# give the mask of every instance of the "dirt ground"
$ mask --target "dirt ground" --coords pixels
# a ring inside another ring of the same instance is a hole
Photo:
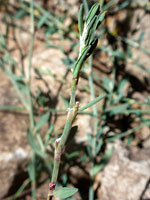
[[[114,151],[111,161],[106,167],[104,171],[97,175],[95,186],[101,182],[101,186],[97,193],[100,200],[146,200],[150,199],[150,192],[144,193],[143,188],[147,186],[150,189],[148,184],[150,179],[150,160],[148,154],[150,150],[150,128],[144,127],[136,132],[134,141],[129,149],[121,143],[115,143],[116,152]],[[0,195],[0,199],[8,199],[18,187],[27,177],[27,172],[26,168],[31,155],[31,149],[27,141],[26,132],[29,122],[29,117],[27,111],[8,111],[0,110]],[[41,88],[44,94],[49,93],[51,108],[66,109],[60,95],[62,94],[67,98],[69,98],[70,85],[71,81],[71,71],[68,71],[62,61],[64,54],[59,50],[55,48],[46,48],[45,44],[42,40],[43,36],[43,32],[39,30],[35,33],[34,48],[32,62],[32,70],[31,74],[32,78],[32,92],[36,93],[37,89]],[[142,30],[146,33],[140,46],[150,51],[150,16],[148,12],[146,15],[142,9],[137,9],[132,14],[125,11],[120,12],[117,16],[108,17],[106,22],[109,30],[115,31],[117,22],[122,30],[126,24],[127,16],[131,14],[130,19],[130,26],[126,35],[132,39],[137,39]],[[132,90],[132,97],[142,101],[147,97],[150,97],[150,87],[149,74],[134,65],[132,60],[128,60],[126,66],[125,71],[130,75],[131,79],[130,85],[127,86],[126,93]],[[29,33],[15,28],[16,29],[10,28],[8,47],[12,50],[11,54],[20,67],[24,66],[25,72],[28,64],[28,56],[30,37]],[[6,105],[11,106],[20,105],[20,101],[16,92],[10,81],[4,72],[0,71],[0,106]],[[80,115],[75,123],[80,127],[74,140],[79,144],[87,141],[87,132],[92,132],[92,124],[91,117],[87,115]],[[98,76],[109,76],[111,64],[109,55],[105,53],[101,53],[94,56],[93,69]],[[150,71],[149,60],[150,57],[137,48],[133,48],[133,57]],[[81,77],[79,85],[79,90],[77,94],[80,100],[81,105],[88,103],[91,98],[89,93],[83,92],[80,86],[85,87],[87,84],[87,78]],[[58,41],[59,35],[55,34],[50,38],[55,44],[60,46],[73,57],[77,55],[71,50],[67,39],[62,42]],[[44,81],[38,79],[34,69],[41,67],[45,70],[50,69],[55,76],[43,76]],[[82,177],[86,183],[86,175],[82,170],[77,167],[71,167],[72,181],[75,185],[75,177]],[[48,181],[40,185],[37,191],[38,199],[46,198],[48,187]],[[56,119],[56,124],[57,130],[62,130],[66,117],[65,115],[59,115]],[[76,13],[79,5],[78,1],[68,1],[73,9],[72,12]],[[0,14],[1,26],[1,33],[5,32],[5,23],[2,22],[3,13]],[[29,26],[29,18],[24,18],[24,28],[28,30]],[[51,10],[56,5],[56,1],[50,2],[48,6]],[[101,43],[109,43],[104,37]],[[142,142],[142,149],[136,147]],[[81,199],[81,195],[77,194],[76,199]],[[131,156],[134,149],[136,152],[133,157]],[[22,23],[20,20],[16,21],[18,25]],[[26,195],[26,199],[30,199],[30,195]],[[137,30],[135,34],[132,34],[133,30]],[[43,181],[46,176],[43,172]],[[141,154],[140,158],[135,157]],[[129,179],[125,179],[128,175]],[[55,80],[57,76],[58,81]],[[120,183],[122,179],[124,182]],[[137,182],[140,180],[139,185]],[[120,154],[118,151],[120,148]],[[142,197],[142,191],[144,194]],[[131,192],[133,196],[130,196]],[[138,189],[139,193],[136,192]]]

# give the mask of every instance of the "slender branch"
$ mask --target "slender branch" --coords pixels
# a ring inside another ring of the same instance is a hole
[[[34,116],[32,100],[31,87],[31,75],[32,59],[33,53],[34,37],[34,5],[33,7],[34,3],[34,0],[30,0],[30,25],[31,37],[30,42],[29,59],[28,67],[27,82],[27,91],[29,106],[30,108],[29,113],[31,128],[32,130],[34,127]],[[33,172],[32,187],[32,198],[35,199],[36,199],[36,181],[35,170],[35,166],[34,166],[33,170],[34,174]],[[35,154],[36,153],[32,152],[33,156],[32,157],[33,165],[35,162]]]
[[[52,199],[52,197],[51,195],[55,187],[57,181],[59,169],[61,158],[62,153],[64,149],[66,141],[70,132],[73,122],[75,119],[76,118],[79,106],[79,102],[76,102],[74,105],[75,99],[75,93],[77,85],[73,85],[75,84],[74,83],[74,78],[72,81],[72,85],[75,87],[72,87],[71,92],[70,104],[68,110],[67,118],[63,133],[62,134],[61,138],[58,138],[55,143],[55,147],[54,164],[53,171],[51,181],[51,186],[49,191],[48,200]]]
[[[95,120],[94,124],[94,128],[92,136],[93,136],[93,141],[92,139],[93,143],[92,148],[93,158],[95,157],[96,141],[96,136],[98,127],[98,123],[97,114],[98,116],[97,107],[95,103],[93,106],[93,116],[95,117],[94,120]],[[95,92],[93,80],[92,75],[92,55],[89,59],[89,69],[90,73],[88,74],[88,78],[91,94],[91,100],[94,100],[95,98]]]
[[[97,3],[93,5],[93,6],[87,15],[85,21],[83,19],[83,6],[82,4],[80,8],[78,21],[80,36],[80,42],[79,55],[74,67],[72,76],[73,76],[71,87],[71,93],[70,100],[67,117],[63,133],[62,134],[61,138],[58,138],[55,143],[54,163],[51,181],[49,185],[49,187],[48,200],[52,200],[53,196],[53,191],[55,190],[55,186],[57,181],[60,164],[61,158],[61,156],[64,150],[66,141],[68,137],[73,123],[77,115],[79,107],[79,102],[75,102],[76,92],[79,79],[81,70],[84,62],[93,52],[96,47],[98,41],[97,37],[95,40],[95,32],[98,26],[101,22],[102,20],[100,12],[100,5]],[[94,93],[93,96],[95,96]]]
[[[31,126],[32,130],[34,126],[34,119],[33,106],[32,102],[31,89],[31,75],[32,59],[33,52],[34,38],[34,10],[33,6],[34,4],[34,0],[30,0],[30,24],[31,38],[30,43],[29,58],[28,68],[27,81],[27,88],[28,98],[30,110],[29,113]]]

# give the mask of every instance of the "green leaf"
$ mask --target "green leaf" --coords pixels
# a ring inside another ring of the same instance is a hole
[[[130,145],[132,142],[134,138],[132,133],[131,135],[128,136],[126,140],[127,140],[127,144]]]
[[[117,88],[117,92],[119,93],[123,93],[124,88],[125,86],[128,82],[128,80],[126,79],[124,79],[120,81]]]
[[[99,139],[99,141],[97,145],[96,146],[96,150],[95,151],[96,155],[99,153],[103,144],[103,140],[101,139]]]
[[[47,132],[45,142],[45,146],[47,146],[49,142],[51,135],[54,130],[54,124],[52,122]]]
[[[140,34],[140,35],[138,39],[138,43],[141,43],[142,42],[145,35],[145,32],[143,30]]]
[[[102,159],[100,163],[94,166],[91,171],[91,175],[93,176],[100,172],[102,170],[109,160],[113,152],[114,148],[113,147],[109,149],[105,154]]]
[[[136,48],[140,46],[139,45],[136,41],[126,38],[122,39],[128,44],[131,45],[131,46]]]
[[[1,32],[0,33],[0,45],[4,47],[6,50],[7,48],[7,44],[5,38]]]
[[[29,177],[32,183],[30,184],[35,185],[36,185],[36,158],[35,154],[33,154],[32,159],[31,158],[30,162],[28,166],[28,169]],[[36,199],[36,187],[32,189],[32,199]]]
[[[130,1],[125,1],[119,5],[119,9],[123,9],[127,7],[130,3]]]
[[[15,193],[12,198],[12,200],[18,199],[16,198],[19,197],[21,194],[29,184],[30,183],[30,179],[28,177],[21,185],[17,191]],[[28,170],[29,170],[29,169],[28,168]]]
[[[53,193],[53,195],[61,199],[64,199],[70,197],[75,194],[78,190],[77,188],[66,187],[62,187],[62,188],[55,189]]]
[[[33,180],[34,178],[34,167],[31,161],[30,164],[28,166],[28,171],[30,179]]]
[[[105,15],[106,12],[102,12],[104,13],[94,16],[93,17],[89,23],[87,29],[85,40],[85,44],[87,45],[91,43],[93,40],[95,32],[98,27],[102,21],[104,19]]]
[[[66,173],[65,173],[61,176],[62,182],[62,184],[65,186],[67,184],[68,178]]]
[[[100,10],[102,11],[103,10],[104,0],[100,0]]]
[[[84,9],[83,4],[81,4],[79,13],[78,18],[78,26],[80,35],[82,35],[84,23],[83,22]]]
[[[27,85],[23,84],[25,83],[20,81],[15,81],[14,79],[10,78],[11,81],[18,94],[18,96],[19,96],[22,103],[27,110],[29,110],[29,105],[27,100],[24,94],[25,93],[27,93]]]
[[[77,200],[74,198],[69,198],[66,200]]]
[[[34,152],[38,155],[43,158],[45,157],[45,153],[41,151],[41,149],[39,145],[37,144],[35,136],[31,133],[30,129],[28,129],[27,132],[27,136],[29,143],[31,146]]]
[[[40,20],[37,25],[38,29],[40,29],[46,21],[49,15],[48,11],[47,13],[46,11],[44,16],[40,18]]]
[[[116,0],[110,0],[103,8],[103,10],[107,10],[111,7],[116,4]]]
[[[22,9],[18,11],[14,16],[16,18],[20,19],[24,17],[26,14],[27,16],[27,12],[24,10]]]
[[[121,113],[127,112],[127,108],[129,107],[129,104],[123,104],[119,105],[116,106],[112,107],[111,107],[105,110],[108,112],[109,112],[109,114],[110,116],[118,114],[123,114]]]
[[[86,24],[89,24],[95,15],[96,16],[98,14],[99,14],[100,5],[97,3],[95,3],[90,10],[86,19]]]
[[[24,107],[18,106],[14,106],[4,105],[0,105],[0,109],[2,110],[6,110],[17,111],[22,111],[23,110],[24,112],[25,108]]]
[[[93,146],[93,138],[91,133],[88,133],[87,136],[90,148],[91,147]]]
[[[150,74],[150,69],[141,64],[137,61],[136,60],[132,63],[134,64],[141,69],[148,73],[149,76]]]
[[[45,113],[47,114],[42,115],[39,120],[37,124],[36,124],[34,128],[34,132],[36,132],[48,121],[49,117],[49,113]]]
[[[113,82],[113,80],[111,79],[106,78],[108,77],[103,77],[103,86],[109,94],[110,93],[112,92],[114,87]]]
[[[22,76],[18,76],[14,74],[7,72],[4,73],[9,77],[9,78],[14,80],[17,81],[21,81],[26,77]]]
[[[96,47],[98,42],[98,38],[95,38],[95,39],[91,41],[90,39],[90,48],[87,54],[86,60],[91,54],[92,54]]]
[[[87,153],[89,158],[92,160],[93,160],[93,158],[91,146],[86,146]]]
[[[93,16],[93,17],[90,22],[87,28],[85,40],[85,45],[87,46],[88,45],[90,40],[93,40],[93,37],[92,37],[95,32],[95,30],[93,29],[96,29],[95,26],[97,20],[97,16]],[[92,28],[93,26],[94,28]]]
[[[81,151],[75,151],[71,153],[70,152],[67,156],[66,154],[66,157],[68,160],[74,158],[75,157],[79,157],[80,155],[78,154],[81,154]]]
[[[117,104],[120,100],[121,102],[122,97],[123,99],[124,93],[124,89],[125,85],[129,82],[128,81],[127,79],[124,79],[120,81],[117,87],[117,90],[113,97],[112,104]]]
[[[99,22],[102,22],[106,14],[106,11],[102,12],[99,16]]]
[[[101,100],[105,97],[106,97],[106,94],[102,94],[104,95],[101,95],[93,100],[89,103],[87,104],[78,111],[78,113],[92,106]]]
[[[81,55],[77,61],[74,68],[73,73],[73,78],[77,78],[79,74],[81,68],[84,61],[86,60],[89,49],[90,51],[91,46],[88,46],[88,47],[84,49]]]

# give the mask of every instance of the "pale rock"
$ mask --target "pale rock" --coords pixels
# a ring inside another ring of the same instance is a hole
[[[149,199],[150,197],[150,191],[148,188],[144,194],[144,191],[146,187],[146,186],[150,179],[150,160],[148,152],[143,150],[139,150],[138,148],[134,147],[130,147],[130,148],[124,145],[120,142],[116,142],[114,146],[115,148],[110,161],[106,166],[104,169],[103,174],[101,181],[101,188],[99,196],[99,200],[138,200],[141,198],[145,198]]]

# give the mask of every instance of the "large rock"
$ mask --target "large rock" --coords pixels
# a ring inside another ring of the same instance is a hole
[[[130,148],[125,146],[120,143],[116,143],[115,145],[115,149],[108,165],[105,167],[101,181],[101,185],[100,200],[133,200],[150,199],[150,190],[148,185],[150,181],[150,160],[149,155],[150,149],[140,150],[138,148],[132,147]]]

